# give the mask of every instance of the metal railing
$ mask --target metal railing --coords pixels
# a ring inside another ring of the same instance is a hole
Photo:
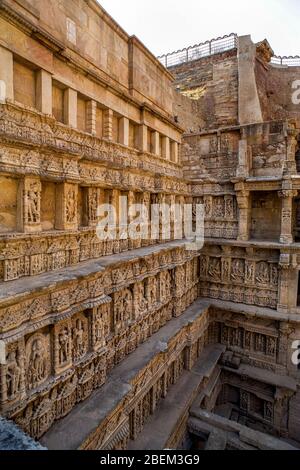
[[[295,66],[300,66],[300,56],[273,56],[271,59],[271,63],[275,65]]]
[[[196,60],[207,57],[237,48],[237,34],[231,32],[231,34],[220,37],[216,39],[209,40],[205,42],[163,55],[158,57],[158,60],[167,68]]]

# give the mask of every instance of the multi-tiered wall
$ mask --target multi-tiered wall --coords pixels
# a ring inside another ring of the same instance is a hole
[[[299,232],[297,154],[298,123],[287,115],[264,122],[265,106],[254,75],[270,69],[267,43],[260,44],[257,50],[248,38],[235,39],[232,49],[170,68],[181,96],[172,89],[173,76],[135,37],[129,37],[94,0],[40,2],[7,0],[0,3],[0,57],[1,63],[0,148],[0,338],[5,344],[5,361],[0,367],[0,413],[14,420],[27,432],[50,448],[124,448],[138,437],[149,418],[167,398],[169,392],[201,360],[208,369],[201,377],[205,386],[211,385],[202,406],[210,411],[236,394],[237,406],[269,432],[299,440],[300,427],[297,416],[299,372],[291,358],[293,341],[300,339],[298,287],[299,255]],[[129,203],[197,204],[204,204],[206,243],[201,252],[187,251],[182,240],[162,240],[162,220],[157,240],[147,239],[124,240],[120,233],[115,240],[101,240],[96,236],[97,207],[104,202],[118,206],[119,196],[127,196]],[[200,388],[198,383],[174,425],[165,445],[178,446],[187,430],[188,409]]]

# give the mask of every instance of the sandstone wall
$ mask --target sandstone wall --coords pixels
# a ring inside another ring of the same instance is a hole
[[[168,69],[175,77],[174,87],[179,92],[188,97],[197,103],[197,114],[200,120],[198,126],[204,129],[211,129],[216,128],[221,125],[234,125],[238,123],[238,66],[236,50],[231,51],[195,61],[191,61]],[[187,130],[191,125],[191,121],[187,120],[181,123]],[[183,115],[180,119],[184,119]]]

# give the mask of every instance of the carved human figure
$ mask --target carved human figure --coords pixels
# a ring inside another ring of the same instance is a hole
[[[265,336],[261,335],[262,334],[257,334],[256,337],[256,351],[258,352],[265,353]]]
[[[248,411],[249,397],[249,393],[242,390],[240,392],[240,408],[245,411]]]
[[[272,421],[273,419],[273,403],[271,402],[265,402],[265,419],[269,420],[267,421]]]
[[[89,218],[91,222],[93,222],[97,220],[97,189],[92,189],[90,194],[89,201]]]
[[[84,355],[86,351],[85,338],[85,331],[84,329],[82,320],[80,318],[76,320],[76,325],[73,332],[73,339],[74,355],[76,359],[80,358]]]
[[[72,188],[70,188],[67,193],[66,196],[66,221],[69,223],[75,222],[74,221],[76,214],[76,197],[75,190]]]
[[[145,297],[145,292],[144,283],[142,282],[136,284],[134,289],[135,297],[135,303],[137,311],[137,313],[143,313],[147,308],[147,300]]]
[[[268,356],[274,356],[276,352],[276,338],[270,337],[267,339],[267,343],[266,352]]]
[[[233,260],[232,264],[232,268],[231,277],[232,279],[238,282],[242,282],[244,279],[245,274],[245,270],[244,261],[239,259],[235,259],[237,260]]]
[[[65,364],[69,359],[69,332],[67,327],[66,327],[60,332],[59,337],[59,361],[60,365]]]
[[[273,286],[277,286],[278,284],[278,270],[277,266],[273,265],[271,267],[271,282]]]
[[[254,263],[250,261],[251,262],[246,262],[246,274],[245,281],[250,283],[253,282],[254,278],[254,273],[255,267]]]
[[[245,331],[245,341],[244,339],[245,347],[246,349],[251,350],[251,343],[252,333],[249,331]]]
[[[260,262],[257,268],[256,281],[260,284],[264,285],[269,284],[270,280],[270,272],[268,263],[264,262]]]
[[[39,221],[39,193],[35,185],[36,184],[31,184],[30,187],[27,192],[27,216],[28,222],[33,223],[35,223]]]
[[[234,208],[233,199],[232,197],[229,197],[225,198],[225,217],[230,219],[234,217]]]
[[[14,399],[20,391],[21,385],[21,368],[18,362],[17,354],[14,350],[8,354],[7,360],[6,373],[7,398],[10,400]]]
[[[30,388],[34,388],[36,386],[45,379],[46,375],[47,367],[47,360],[44,345],[42,339],[38,338],[32,342],[30,355],[28,363],[28,381]]]
[[[156,304],[157,300],[157,284],[156,279],[155,277],[148,280],[148,297],[149,305],[152,306]]]
[[[209,268],[208,271],[209,276],[214,280],[220,280],[221,276],[221,260],[217,258],[213,258],[210,262]]]
[[[223,218],[224,216],[224,199],[220,197],[219,197],[215,199],[214,216],[218,218]]]
[[[132,316],[132,295],[131,291],[127,290],[126,289],[124,296],[124,311],[126,314],[126,316],[129,320]]]

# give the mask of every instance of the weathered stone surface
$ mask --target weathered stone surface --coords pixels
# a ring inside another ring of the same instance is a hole
[[[0,413],[50,448],[79,449],[174,448],[270,449],[296,447],[300,441],[299,368],[295,359],[295,342],[300,340],[300,177],[300,112],[288,97],[300,68],[278,64],[266,39],[255,45],[249,36],[230,35],[165,56],[159,61],[135,36],[128,36],[95,0],[2,0],[0,4],[0,336]],[[138,237],[126,237],[126,222],[134,223],[134,215],[122,213],[120,197],[126,197],[129,204],[142,204],[149,215],[154,204],[191,208],[191,221],[196,225],[197,205],[204,206],[205,245],[201,250],[188,251],[186,241],[175,232],[176,213],[170,214],[170,232],[164,237],[168,217],[159,216],[157,233],[151,237],[150,220],[139,224]],[[110,203],[116,210],[119,225],[112,238],[99,239],[97,228],[101,218],[97,207]]]

